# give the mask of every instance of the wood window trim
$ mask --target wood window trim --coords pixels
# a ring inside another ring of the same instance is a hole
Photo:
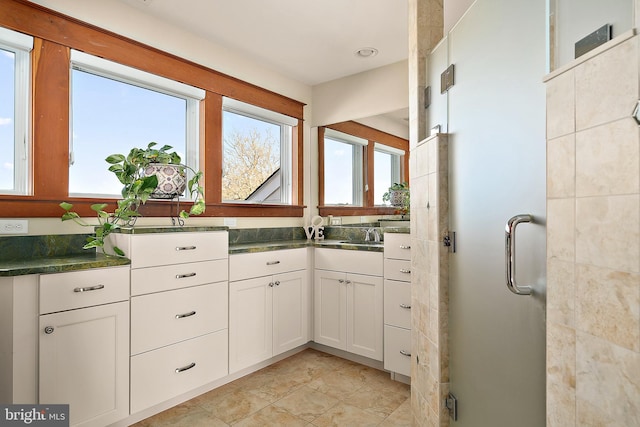
[[[32,52],[32,148],[33,194],[29,196],[0,195],[0,217],[59,217],[64,211],[57,205],[64,200],[74,204],[74,210],[82,216],[95,216],[89,205],[96,203],[108,203],[110,210],[115,207],[116,199],[68,197],[69,172],[68,168],[69,140],[70,49],[75,49],[206,90],[206,98],[201,103],[201,168],[204,172],[207,210],[203,216],[274,217],[302,217],[305,207],[301,204],[304,199],[303,138],[303,103],[160,50],[24,0],[0,0],[0,26],[34,36],[34,48]],[[222,95],[296,118],[299,124],[295,133],[292,160],[292,205],[230,204],[221,202],[222,144]],[[146,216],[169,216],[173,210],[166,201],[149,201],[140,212]],[[188,207],[190,203],[181,201],[181,206]]]
[[[401,164],[401,181],[409,183],[409,141],[391,134],[351,121],[318,127],[318,176],[319,180],[318,191],[318,208],[320,216],[334,215],[339,216],[378,215],[391,215],[397,213],[397,208],[380,206],[374,206],[375,198],[374,175],[375,171],[374,156],[374,146],[375,142],[406,151]],[[324,191],[325,193],[324,182],[325,177],[324,168],[324,136],[325,128],[331,129],[368,140],[368,144],[363,151],[363,156],[366,161],[363,170],[365,183],[369,190],[365,193],[364,206],[343,206],[325,205]]]

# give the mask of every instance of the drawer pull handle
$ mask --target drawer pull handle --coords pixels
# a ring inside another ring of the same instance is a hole
[[[191,272],[193,273],[183,274],[176,275],[176,279],[187,278],[196,276],[196,274],[195,272]]]
[[[78,293],[90,291],[99,290],[104,288],[104,285],[100,285],[102,284],[88,287],[76,287],[74,290],[74,292]]]
[[[196,246],[184,246],[180,247],[176,247],[176,251],[194,250],[196,249]]]
[[[179,314],[175,315],[175,318],[178,319],[189,317],[190,317],[196,314],[196,311],[190,311],[192,312],[181,314]]]
[[[399,248],[402,249],[411,249],[411,246],[409,245],[400,245]]]
[[[410,274],[411,272],[411,270],[409,269],[401,269],[399,270],[401,273]]]
[[[280,263],[280,261],[270,261],[266,262],[266,265],[276,265]]]
[[[180,373],[186,371],[195,367],[197,363],[193,362],[188,365],[180,368],[176,368],[175,371],[176,373]]]
[[[411,305],[405,304],[400,304],[399,306],[404,309],[411,309]]]
[[[411,357],[411,353],[409,351],[403,350],[398,351],[404,356]]]

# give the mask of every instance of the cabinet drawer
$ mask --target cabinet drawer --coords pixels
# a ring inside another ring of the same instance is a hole
[[[39,281],[39,293],[40,314],[43,314],[115,302],[129,300],[129,266],[97,269],[92,269],[62,273],[48,274],[41,275]]]
[[[178,233],[162,233],[130,236],[131,241],[130,252],[127,256],[131,259],[131,268],[137,268],[203,261],[228,258],[228,232],[182,232]]]
[[[384,323],[390,325],[411,329],[411,286],[409,282],[403,282],[384,279]]]
[[[208,261],[135,269],[131,270],[131,296],[183,288],[198,285],[223,281],[228,280],[228,263],[226,259]]]
[[[219,330],[227,328],[227,295],[228,289],[227,282],[212,284],[134,297],[131,301],[131,354],[133,355]]]
[[[384,278],[389,279],[403,281],[411,281],[411,261],[406,260],[392,259],[384,259]]]
[[[384,233],[384,254],[385,258],[401,259],[408,260],[412,259],[410,250],[411,244],[411,239],[410,234],[404,233]]]
[[[132,414],[216,380],[227,375],[228,354],[227,337],[227,329],[223,330],[135,356],[131,357],[131,410]]]
[[[383,276],[383,254],[379,252],[372,252],[336,249],[322,248],[314,248],[315,258],[315,268],[327,270],[348,272],[352,273],[376,276]]]
[[[298,249],[288,249],[254,253],[234,254],[229,257],[229,280],[234,281],[292,271],[307,269],[307,248],[300,248]]]
[[[384,346],[384,369],[404,375],[411,376],[411,330],[385,325],[384,332],[385,345]]]

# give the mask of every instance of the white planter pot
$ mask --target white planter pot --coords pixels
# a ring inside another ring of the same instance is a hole
[[[184,166],[172,164],[158,164],[150,164],[144,171],[145,175],[156,175],[158,179],[158,185],[150,197],[158,199],[172,199],[178,197],[184,193],[187,183],[186,172],[185,174]]]

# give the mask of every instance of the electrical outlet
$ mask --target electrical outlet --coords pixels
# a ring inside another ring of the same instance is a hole
[[[330,223],[331,221],[330,225],[332,225],[337,226],[342,225],[342,218],[338,217],[339,218],[332,217]]]
[[[0,220],[0,234],[28,234],[28,220]]]

